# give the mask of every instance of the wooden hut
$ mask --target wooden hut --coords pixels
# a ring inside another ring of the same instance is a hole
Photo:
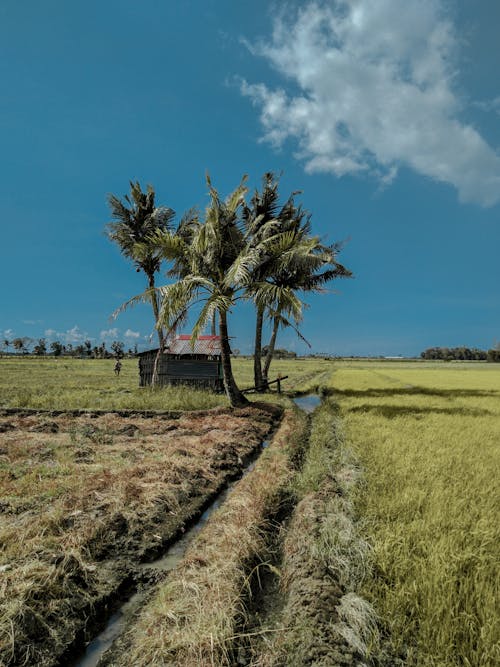
[[[158,361],[158,386],[186,384],[202,388],[209,388],[215,391],[223,391],[223,375],[221,359],[221,349],[220,336],[201,335],[192,346],[190,335],[178,335],[166,343]],[[139,358],[140,386],[146,386],[151,385],[155,360],[158,352],[158,348],[137,354]]]

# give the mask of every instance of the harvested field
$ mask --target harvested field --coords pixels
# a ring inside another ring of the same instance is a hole
[[[297,448],[303,444],[305,421],[301,415],[288,411],[272,442],[256,463],[255,468],[236,485],[221,508],[211,516],[205,528],[189,548],[180,564],[159,586],[157,592],[139,616],[137,623],[123,643],[119,655],[114,655],[104,664],[136,667],[154,665],[202,666],[244,664],[235,654],[236,640],[245,623],[245,600],[253,571],[266,567],[268,533],[273,532],[275,518],[282,505],[288,484],[293,476],[292,459]]]
[[[232,411],[222,409],[185,415],[179,418],[133,416],[125,418],[112,414],[80,416],[12,415],[0,417],[0,480],[2,523],[0,538],[1,605],[0,618],[0,663],[8,665],[53,665],[74,641],[85,637],[105,607],[133,584],[136,565],[160,553],[228,480],[241,470],[245,459],[256,449],[269,431],[277,415],[276,410],[253,408]]]

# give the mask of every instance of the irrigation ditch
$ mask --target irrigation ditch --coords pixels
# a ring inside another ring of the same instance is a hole
[[[145,667],[151,665],[273,667],[300,667],[304,665],[345,665],[351,667],[380,664],[377,660],[378,629],[372,609],[357,593],[368,563],[368,546],[357,536],[350,495],[360,473],[342,446],[341,424],[334,408],[326,406],[318,395],[296,396],[295,407],[283,410],[261,405],[238,416],[261,422],[257,430],[239,430],[235,441],[247,434],[247,446],[226,445],[229,455],[216,446],[209,465],[217,474],[178,498],[175,512],[163,510],[159,519],[145,521],[143,529],[154,535],[133,552],[125,549],[122,558],[113,557],[111,546],[102,549],[102,576],[111,578],[106,592],[75,609],[84,621],[71,627],[58,641],[59,654],[50,643],[36,654],[12,650],[6,665],[38,664],[47,667]],[[227,410],[199,412],[200,422],[190,431],[181,414],[163,415],[165,432],[178,438],[183,432],[195,439],[223,428],[219,422],[206,424],[206,414],[219,415],[222,421],[230,422]],[[46,414],[44,424],[52,424],[68,414]],[[87,414],[85,418],[106,420],[106,415]],[[126,523],[116,527],[116,534],[131,527]],[[35,418],[32,413],[16,415],[21,419]],[[120,415],[133,422],[138,414]],[[133,562],[126,567],[123,561],[133,556]]]

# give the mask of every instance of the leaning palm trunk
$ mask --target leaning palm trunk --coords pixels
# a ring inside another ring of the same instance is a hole
[[[158,326],[159,320],[159,308],[158,297],[155,286],[154,274],[148,274],[148,281],[151,294],[151,300],[159,342],[159,348],[154,361],[151,384],[154,386],[158,384],[158,368],[160,356],[163,352],[164,336],[163,328]]]
[[[273,329],[270,341],[264,363],[263,374],[263,380],[267,385],[268,379],[269,369],[273,358],[277,335],[279,327],[280,321],[278,317],[275,317],[273,323]]]
[[[262,366],[262,332],[264,316],[264,308],[260,306],[257,307],[256,330],[255,337],[254,360],[254,384],[257,392],[263,392],[266,387],[263,381]]]
[[[248,404],[248,401],[239,389],[236,384],[233,376],[231,362],[231,354],[227,326],[227,313],[221,309],[219,312],[219,326],[221,342],[221,353],[225,390],[232,407],[240,407]]]

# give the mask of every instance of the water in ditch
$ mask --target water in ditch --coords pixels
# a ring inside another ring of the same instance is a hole
[[[295,404],[301,409],[308,414],[312,413],[321,403],[321,397],[316,394],[308,394],[310,395],[300,396],[293,399]]]

